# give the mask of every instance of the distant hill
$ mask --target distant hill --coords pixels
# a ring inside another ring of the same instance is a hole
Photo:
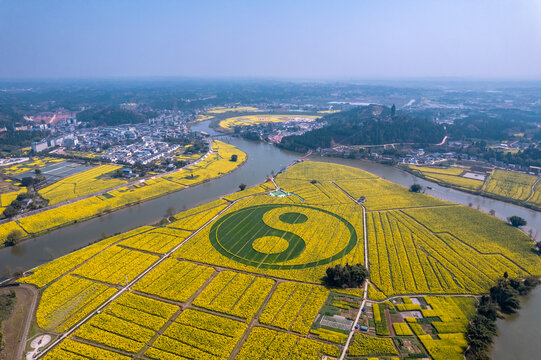
[[[322,128],[300,135],[284,137],[280,143],[281,147],[292,150],[302,152],[320,147],[328,148],[334,145],[375,145],[391,143],[439,143],[445,135],[443,126],[428,120],[414,117],[404,114],[392,114],[392,110],[387,107],[376,105],[371,105],[333,114],[326,115],[321,121],[325,121],[329,124]]]
[[[77,119],[82,122],[87,123],[91,126],[112,126],[126,124],[132,124],[144,122],[147,120],[147,116],[139,112],[115,108],[107,108],[103,109],[91,109],[83,111],[77,114]]]

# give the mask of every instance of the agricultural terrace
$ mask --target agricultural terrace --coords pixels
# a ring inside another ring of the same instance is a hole
[[[254,107],[246,106],[239,106],[235,107],[214,107],[207,111],[207,113],[212,114],[221,114],[229,112],[249,112],[258,111],[258,108]]]
[[[464,176],[470,172],[467,168],[451,167],[447,168],[414,166],[410,164],[409,168],[415,173],[427,179],[444,185],[448,185],[465,190],[480,190],[484,183],[483,180],[466,177]]]
[[[541,184],[540,177],[512,171],[502,170],[495,170],[489,173],[472,172],[468,167],[451,167],[447,168],[409,165],[409,170],[418,176],[445,186],[448,186],[462,190],[478,192],[482,194],[504,200],[513,200],[522,204],[531,205],[537,208],[541,207]]]
[[[502,170],[495,170],[490,176],[484,189],[488,193],[508,198],[530,202],[534,204],[541,205],[541,187],[537,186],[540,178],[536,176]]]
[[[257,125],[265,123],[280,122],[301,121],[308,121],[313,120],[319,118],[319,116],[301,115],[248,115],[242,116],[228,118],[220,121],[219,125],[222,129],[231,130],[237,126],[250,126]]]
[[[109,188],[121,185],[127,182],[121,179],[112,178],[110,174],[122,166],[110,165],[102,165],[65,178],[55,183],[40,190],[39,193],[45,198],[49,200],[49,204],[52,205],[76,198],[105,190]]]
[[[81,358],[106,359],[320,359],[324,356],[338,358],[341,354],[350,360],[370,357],[390,359],[417,358],[462,359],[466,343],[464,335],[468,320],[475,312],[476,296],[486,292],[505,271],[512,277],[541,273],[541,260],[531,251],[534,245],[525,234],[495,218],[469,208],[441,201],[424,194],[418,194],[358,169],[334,164],[306,161],[292,166],[274,180],[283,191],[278,192],[271,181],[175,215],[170,223],[163,227],[145,226],[101,241],[33,270],[19,281],[39,288],[41,295],[36,315],[36,328],[53,335],[67,335],[44,357],[49,360]],[[321,284],[327,266],[362,263],[370,269],[369,289],[329,289]],[[353,330],[357,319],[363,330]]]
[[[0,225],[0,242],[5,241],[5,237],[14,229],[21,229],[25,235],[37,234],[93,217],[105,212],[110,211],[136,203],[177,191],[223,175],[234,170],[246,160],[246,154],[232,145],[217,140],[213,144],[213,151],[205,157],[186,168],[166,175],[140,181],[108,191],[100,195],[90,197],[38,213],[34,214]],[[109,181],[97,179],[97,173],[87,180],[82,182],[82,189],[89,191],[93,184],[102,184]],[[57,198],[67,196],[61,191],[55,191],[55,183],[50,189]],[[69,179],[60,183],[66,188],[70,188]],[[238,160],[234,162],[230,161],[232,154],[237,155]],[[99,173],[101,168],[92,169]],[[83,178],[86,172],[79,175]]]

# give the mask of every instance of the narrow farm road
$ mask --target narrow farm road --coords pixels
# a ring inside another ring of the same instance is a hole
[[[75,332],[80,327],[94,316],[99,313],[110,304],[124,293],[128,291],[147,274],[154,269],[173,254],[173,253],[190,240],[220,216],[238,201],[238,200],[232,202],[201,227],[168,252],[165,254],[129,283],[112,296],[100,306],[62,334],[46,348],[34,357],[34,359],[39,359],[43,357],[51,350]]]
[[[341,360],[345,358],[347,351],[350,345],[357,325],[359,321],[360,317],[362,313],[362,309],[365,307],[368,295],[369,280],[367,279],[364,285],[364,291],[363,300],[361,304],[355,320],[350,331],[348,338],[344,346],[340,359]],[[365,266],[369,271],[368,254],[367,234],[366,227],[366,210],[364,206],[357,202],[361,206],[363,210],[363,230],[364,248]]]
[[[540,181],[541,181],[541,177],[538,177],[538,178],[534,184],[532,184],[530,191],[530,195],[523,201],[527,202],[532,198],[535,193],[535,188]]]
[[[350,345],[361,315],[362,311],[366,304],[368,296],[368,287],[370,283],[367,278],[364,284],[364,289],[363,300],[361,304],[355,320],[349,333],[348,338],[343,348],[343,350],[339,359],[342,360],[345,358],[348,349]],[[366,208],[358,200],[354,198],[342,188],[332,181],[329,181],[345,194],[353,201],[362,208],[363,216],[363,232],[364,254],[364,263],[367,270],[369,271],[368,250],[367,229],[366,212]]]
[[[9,286],[0,288],[0,293],[5,294],[13,291],[16,295],[17,299],[14,307],[11,313],[4,321],[3,326],[5,346],[0,353],[0,359],[22,359],[27,342],[27,338],[32,321],[38,298],[38,290],[34,287],[26,284],[22,284],[18,286]]]

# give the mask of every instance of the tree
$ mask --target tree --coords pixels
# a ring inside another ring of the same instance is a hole
[[[497,304],[493,302],[490,296],[484,295],[481,299],[477,308],[477,313],[493,321],[497,321],[495,320],[502,317],[498,314],[498,308]]]
[[[518,216],[512,216],[507,218],[509,224],[515,227],[525,226],[527,224],[526,220]]]
[[[172,206],[171,206],[167,208],[166,213],[166,214],[168,218],[173,216],[174,215],[176,211],[174,207]]]
[[[232,154],[234,155],[231,155],[230,161],[235,162],[238,160],[238,155],[236,154]]]
[[[10,205],[11,206],[7,206],[4,211],[3,214],[5,217],[10,218],[18,214],[18,210],[14,208],[14,207]]]
[[[23,235],[21,231],[19,230],[13,230],[7,235],[6,240],[4,243],[5,246],[13,246],[21,239]]]
[[[503,313],[514,313],[520,308],[520,304],[519,291],[513,287],[508,279],[502,278],[498,280],[498,284],[490,289],[490,297],[498,304],[500,308]]]
[[[422,186],[418,184],[412,184],[410,188],[410,192],[418,193],[419,192],[422,190]]]
[[[42,172],[41,169],[37,168],[35,170],[34,168],[34,173],[37,175],[41,175]]]
[[[239,187],[240,191],[246,190],[244,189],[248,186],[245,184],[240,184]]]
[[[467,357],[469,359],[473,359],[480,360],[489,359],[487,352],[488,346],[493,343],[493,338],[497,332],[495,322],[480,314],[476,314],[471,320],[467,328],[466,336],[469,346]]]
[[[25,193],[21,193],[17,195],[16,199],[17,201],[21,201],[25,199],[33,197],[27,192]]]
[[[351,265],[347,264],[344,266],[338,264],[334,267],[330,267],[326,269],[326,276],[323,281],[329,286],[333,287],[346,288],[356,288],[361,286],[368,277],[368,270],[361,264]]]
[[[35,183],[35,179],[31,177],[24,177],[21,181],[21,185],[25,187],[31,186]]]
[[[519,295],[527,295],[539,282],[538,278],[534,276],[530,276],[524,279],[516,278],[511,278],[505,273],[503,278],[498,279],[497,284],[490,289],[490,296],[485,295],[481,298],[477,307],[477,314],[471,319],[467,328],[466,339],[468,343],[468,347],[465,354],[467,359],[472,360],[490,360],[489,352],[493,339],[497,332],[496,324],[496,320],[501,317],[499,311],[506,313],[514,313],[520,306],[520,300]]]

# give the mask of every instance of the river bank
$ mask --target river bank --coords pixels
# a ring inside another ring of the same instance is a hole
[[[527,208],[536,211],[541,211],[541,208],[532,204],[519,200],[497,195],[497,194],[488,193],[482,190],[475,190],[463,188],[460,188],[453,184],[442,181],[437,181],[433,179],[428,179],[423,173],[412,170],[406,166],[397,166],[399,169],[409,173],[417,177],[438,185],[460,191],[500,201]]]
[[[541,304],[541,286],[538,285],[531,293],[521,299],[521,308],[518,313],[497,320],[498,335],[495,340],[491,353],[494,360],[511,360],[534,359],[539,358],[541,347],[538,337],[541,321],[541,313],[538,308]]]
[[[87,245],[100,239],[103,233],[108,236],[144,225],[156,223],[167,215],[168,209],[172,207],[177,211],[185,210],[237,191],[240,183],[251,186],[261,183],[268,176],[280,170],[303,155],[282,150],[270,144],[249,141],[239,138],[220,137],[220,139],[232,144],[248,154],[248,158],[244,166],[218,179],[202,184],[84,222],[57,230],[9,249],[0,249],[0,262],[3,271],[6,267],[20,271],[27,270]],[[497,217],[504,219],[512,215],[517,215],[526,219],[530,225],[526,230],[532,229],[536,236],[541,227],[541,220],[534,211],[520,207],[443,187],[419,178],[392,167],[366,161],[323,157],[312,154],[309,158],[313,160],[338,163],[363,169],[395,183],[408,187],[415,182],[425,186],[432,186],[426,193],[443,200],[473,207],[488,213],[493,209]],[[530,296],[530,301],[523,301],[523,307],[516,320],[518,324],[513,332],[503,332],[507,325],[506,321],[497,322],[501,335],[495,339],[494,358],[504,359],[506,353],[496,358],[499,350],[498,342],[504,337],[503,342],[519,341],[528,334],[535,333],[539,326],[534,322],[528,322],[522,314],[537,310],[541,303],[541,292],[537,288]],[[208,127],[208,121],[195,124],[193,129],[205,131],[212,135],[221,135]],[[533,342],[529,345],[537,353],[541,352],[541,343]],[[527,355],[522,357],[519,349],[515,358],[526,359]]]
[[[104,236],[110,236],[117,233],[128,231],[143,225],[157,223],[172,212],[179,212],[216,199],[231,193],[238,191],[238,185],[242,183],[251,186],[264,182],[266,177],[286,166],[299,156],[289,152],[280,152],[270,156],[265,162],[260,160],[272,153],[272,145],[255,143],[240,139],[222,139],[238,147],[249,155],[244,165],[230,173],[206,182],[144,202],[133,205],[92,219],[55,230],[41,236],[29,239],[13,247],[0,249],[0,261],[3,280],[16,272],[22,272],[64,255],[99,240]]]
[[[34,214],[0,225],[0,232],[5,236],[15,230],[26,232],[18,242],[30,237],[38,237],[51,231],[106,215],[110,213],[172,193],[221,177],[235,170],[243,165],[247,157],[246,153],[230,145],[225,146],[225,143],[215,142],[215,146],[220,145],[217,151],[211,150],[205,155],[185,169],[174,172],[166,173],[142,180],[127,187],[122,187],[117,190],[109,190],[101,196],[92,195],[84,200],[67,203],[54,208],[46,208]],[[232,152],[240,160],[233,162],[227,158]],[[191,171],[193,167],[192,178],[182,175],[184,170]],[[210,154],[214,154],[216,159],[206,160]],[[198,164],[207,161],[201,169]]]

